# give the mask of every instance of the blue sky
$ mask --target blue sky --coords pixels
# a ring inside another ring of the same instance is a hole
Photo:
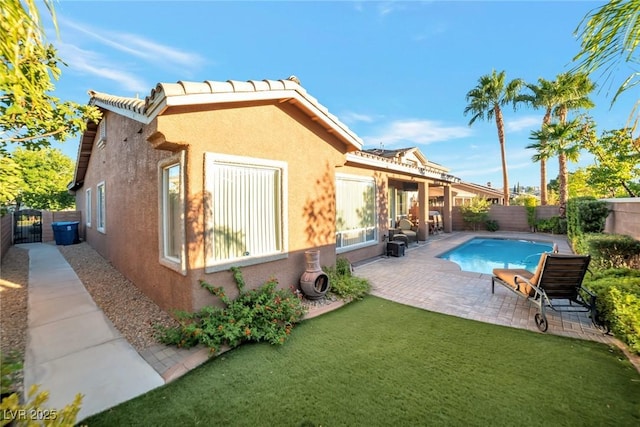
[[[145,97],[158,82],[220,80],[281,79],[296,74],[305,89],[364,140],[366,148],[419,147],[429,160],[449,167],[452,174],[470,182],[502,187],[499,147],[495,122],[476,122],[470,128],[464,114],[466,92],[476,86],[479,76],[504,69],[508,79],[520,78],[533,83],[540,77],[550,79],[572,68],[571,58],[579,51],[579,40],[572,34],[586,13],[604,2],[556,1],[452,1],[404,2],[291,1],[285,2],[141,1],[99,2],[61,0],[55,3],[59,24],[59,38],[51,31],[51,38],[66,66],[56,86],[56,97],[86,103],[89,89],[116,95]],[[505,111],[507,150],[510,185],[539,185],[539,165],[531,162],[532,150],[526,150],[531,130],[539,129],[543,112],[522,108],[515,113],[509,107]],[[605,81],[595,76],[600,90],[592,96],[597,107],[590,112],[601,130],[624,127],[638,94],[626,93],[611,110]],[[59,145],[65,153],[75,159],[79,137]],[[549,162],[549,179],[557,176],[557,160]],[[624,67],[613,81],[619,84],[631,71]],[[590,156],[583,156],[580,163],[571,165],[570,170],[590,163]]]

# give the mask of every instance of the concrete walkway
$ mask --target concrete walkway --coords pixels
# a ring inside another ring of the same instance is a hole
[[[27,342],[24,366],[24,378],[25,392],[33,384],[39,384],[42,390],[48,390],[51,395],[47,406],[59,409],[72,402],[77,392],[84,395],[78,421],[165,384],[164,380],[136,351],[120,334],[95,303],[73,270],[55,246],[48,244],[36,243],[19,245],[29,251],[28,318]]]

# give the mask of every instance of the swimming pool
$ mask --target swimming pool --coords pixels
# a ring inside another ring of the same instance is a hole
[[[548,242],[521,240],[501,238],[474,238],[460,245],[455,248],[440,255],[437,257],[457,263],[462,270],[490,274],[494,268],[523,268],[532,272],[536,269],[541,253],[553,251],[553,243]]]

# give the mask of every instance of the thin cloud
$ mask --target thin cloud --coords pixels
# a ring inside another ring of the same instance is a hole
[[[447,126],[438,121],[422,120],[399,120],[391,123],[378,134],[365,137],[364,139],[375,145],[379,143],[389,146],[403,142],[418,144],[427,144],[461,138],[470,136],[472,132],[467,126]]]
[[[506,121],[505,126],[507,131],[513,132],[517,132],[526,129],[530,129],[540,127],[541,123],[541,118],[537,116],[526,116],[514,120],[510,120]]]
[[[166,45],[161,44],[134,34],[109,31],[100,29],[98,32],[68,19],[60,18],[58,22],[65,27],[71,28],[84,34],[104,45],[132,56],[144,59],[150,62],[167,64],[171,66],[201,67],[206,60],[199,55],[194,53],[182,51]]]
[[[382,2],[378,4],[378,13],[382,16],[388,15],[389,14],[395,10],[396,6],[397,5],[393,3],[395,2]]]
[[[372,123],[374,121],[374,117],[369,115],[353,112],[346,112],[340,116],[343,121],[350,124],[358,122]]]
[[[114,67],[100,55],[94,52],[84,50],[72,45],[64,43],[59,43],[58,48],[61,56],[67,64],[71,71],[89,74],[113,81],[127,90],[133,92],[141,92],[149,90],[149,85],[145,81],[140,79],[133,74],[123,70],[122,67]]]

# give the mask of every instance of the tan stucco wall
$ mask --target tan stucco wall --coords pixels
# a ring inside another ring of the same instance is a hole
[[[103,150],[94,146],[84,186],[77,191],[77,208],[83,210],[86,189],[91,186],[93,194],[93,226],[86,230],[86,241],[163,308],[195,309],[219,301],[200,287],[199,280],[227,288],[231,296],[236,289],[230,272],[205,273],[205,259],[203,233],[204,156],[206,152],[238,155],[286,162],[288,171],[288,258],[241,268],[248,287],[255,288],[274,276],[282,287],[296,286],[305,268],[304,251],[312,248],[321,250],[321,265],[335,264],[335,167],[344,163],[345,145],[295,107],[287,103],[267,104],[254,103],[241,106],[221,106],[201,112],[185,107],[165,113],[147,126],[113,114],[108,114],[108,142]],[[186,232],[188,273],[187,277],[159,263],[158,221],[158,162],[186,148],[185,175],[187,197]],[[107,183],[107,234],[97,232],[95,226],[97,183],[103,180]]]
[[[243,267],[242,271],[247,285],[252,288],[262,284],[271,277],[275,277],[282,287],[296,287],[305,268],[304,250],[321,249],[321,264],[333,265],[335,261],[335,166],[343,163],[346,147],[296,108],[286,103],[276,105],[268,104],[254,104],[238,108],[220,108],[213,110],[188,113],[184,109],[181,115],[165,115],[159,118],[158,128],[163,134],[166,141],[180,143],[187,140],[190,144],[187,159],[187,199],[193,202],[188,208],[189,226],[187,232],[187,240],[190,244],[188,254],[194,309],[216,300],[199,286],[199,280],[204,280],[216,286],[225,286],[233,296],[236,288],[230,272],[205,273],[205,258],[202,234],[203,217],[204,171],[202,166],[206,152],[236,155],[281,161],[287,164],[288,241],[289,255],[286,259]],[[206,123],[206,132],[201,130]]]
[[[92,210],[91,227],[85,227],[85,240],[122,273],[163,308],[190,308],[192,295],[184,290],[189,288],[189,280],[159,264],[158,231],[158,162],[174,153],[153,149],[146,140],[154,126],[146,127],[139,123],[107,111],[107,142],[103,149],[94,144],[83,186],[76,193],[76,208],[83,211],[83,221],[86,222],[85,199],[87,189],[92,188]],[[103,181],[106,187],[106,234],[97,231],[97,184]]]

